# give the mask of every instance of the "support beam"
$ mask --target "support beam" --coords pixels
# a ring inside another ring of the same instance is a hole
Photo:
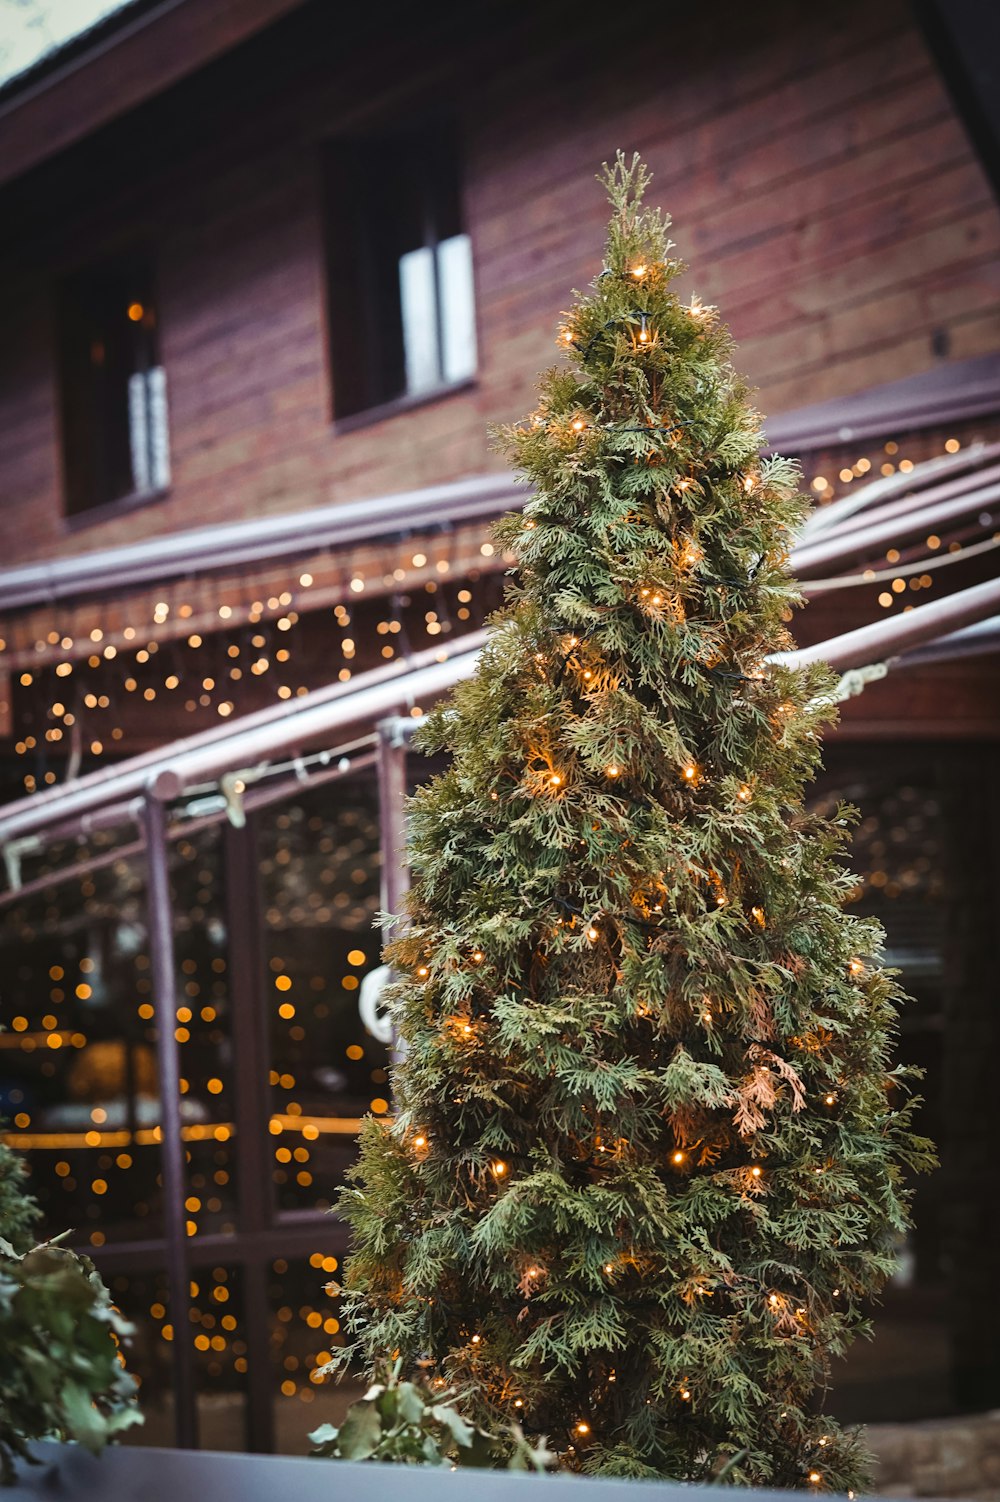
[[[192,1335],[189,1318],[190,1302],[185,1208],[185,1154],[182,1133],[179,1057],[176,1039],[176,979],[168,860],[167,817],[163,804],[150,791],[144,800],[143,823],[147,857],[147,896],[149,943],[152,970],[161,1135],[161,1168],[168,1303],[173,1330],[172,1353],[174,1380],[175,1441],[180,1449],[197,1449],[198,1431]]]
[[[894,659],[910,648],[926,643],[987,618],[1000,612],[1000,578],[996,578],[897,616],[881,620],[810,647],[779,654],[772,660],[794,668],[825,661],[840,671],[874,662]]]

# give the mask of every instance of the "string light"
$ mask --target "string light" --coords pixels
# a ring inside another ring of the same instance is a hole
[[[685,1160],[686,1154],[680,1150],[676,1150],[672,1155],[672,1162],[676,1165],[682,1164]]]
[[[590,1425],[584,1421],[580,1421],[575,1425],[577,1434],[584,1436],[590,1433]]]
[[[740,802],[747,804],[752,800],[752,789],[746,784],[742,784],[737,793],[737,797]]]
[[[611,778],[617,778],[620,774],[620,769],[617,765],[613,764],[606,768],[606,775]]]
[[[508,1171],[508,1165],[502,1160],[496,1160],[491,1164],[491,1169],[495,1177],[500,1178],[504,1177]]]

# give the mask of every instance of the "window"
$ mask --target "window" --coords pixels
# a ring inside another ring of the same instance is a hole
[[[452,136],[441,124],[394,136],[338,143],[329,149],[326,167],[330,336],[335,418],[346,418],[401,399],[419,398],[471,379],[477,366],[471,243],[462,226],[458,163]]]
[[[59,307],[65,500],[67,514],[75,515],[123,498],[142,498],[164,490],[170,482],[166,382],[158,347],[157,314],[151,267],[146,257],[134,256],[109,262],[74,275],[63,284]]]

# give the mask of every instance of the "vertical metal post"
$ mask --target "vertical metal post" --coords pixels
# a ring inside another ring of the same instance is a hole
[[[270,1226],[273,1216],[271,1140],[267,1131],[268,1105],[269,1039],[261,944],[263,930],[256,816],[250,814],[244,827],[238,829],[228,822],[224,828],[223,847],[232,1043],[237,1193],[240,1232],[250,1237]],[[244,1265],[244,1316],[247,1362],[246,1443],[250,1452],[269,1453],[274,1449],[274,1380],[271,1365],[267,1268],[258,1255],[250,1255]]]
[[[185,1208],[185,1162],[182,1129],[179,1058],[175,1035],[176,1015],[176,985],[172,914],[169,880],[166,812],[163,803],[148,789],[144,800],[142,820],[146,844],[148,925],[157,1041],[161,1141],[161,1166],[168,1301],[174,1330],[172,1349],[174,1381],[175,1437],[178,1448],[194,1450],[198,1446],[197,1402],[194,1377],[193,1344],[189,1318],[190,1302]]]
[[[397,719],[387,719],[378,724],[377,764],[381,855],[381,904],[383,911],[397,915],[408,884],[408,870],[405,848],[406,837],[404,807],[406,791],[407,751],[403,727]]]

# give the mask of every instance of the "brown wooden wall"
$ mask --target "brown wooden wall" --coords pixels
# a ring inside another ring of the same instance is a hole
[[[693,16],[628,0],[596,28],[584,9],[554,2],[533,7],[430,8],[414,32],[403,10],[383,34],[344,35],[343,8],[308,4],[220,62],[11,186],[0,198],[6,245],[0,265],[0,519],[5,563],[104,546],[213,521],[395,491],[487,469],[486,423],[525,411],[536,371],[553,361],[557,314],[599,268],[605,206],[593,172],[618,147],[641,150],[655,172],[653,198],[672,211],[679,249],[695,266],[687,281],[729,319],[765,411],[777,413],[1000,347],[1000,218],[990,188],[903,0],[845,0],[835,8],[766,0],[754,6],[710,0]],[[476,387],[346,435],[332,431],[324,322],[318,144],[337,129],[362,128],[380,94],[397,110],[450,102],[459,115],[466,158],[466,204],[476,263],[481,369]],[[170,496],[127,517],[68,530],[62,519],[54,362],[53,284],[61,272],[136,234],[155,246],[171,416],[173,487]]]

